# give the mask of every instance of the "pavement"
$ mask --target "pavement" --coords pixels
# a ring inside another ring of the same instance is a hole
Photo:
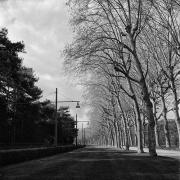
[[[174,150],[168,150],[160,149],[156,149],[157,155],[160,156],[171,157],[172,158],[179,159],[180,161],[180,151]],[[136,151],[137,149],[137,147],[130,147],[130,150],[132,150]],[[144,152],[147,153],[149,152],[148,148],[144,148]]]
[[[0,171],[0,180],[13,179],[11,180],[18,179],[40,179],[45,180],[49,179],[72,180],[180,180],[180,161],[178,151],[174,152],[158,152],[158,157],[154,158],[150,157],[147,153],[139,154],[132,150],[128,151],[117,149],[118,148],[107,147],[87,146],[87,147],[70,152],[39,159],[21,163],[7,166],[3,167]]]

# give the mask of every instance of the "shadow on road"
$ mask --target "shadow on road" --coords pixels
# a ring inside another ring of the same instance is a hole
[[[173,158],[165,157],[161,157],[151,158],[147,153],[139,154],[134,151],[127,151],[109,148],[88,147],[83,149],[67,153],[63,155],[59,155],[40,160],[33,161],[30,163],[24,163],[23,166],[19,164],[18,166],[4,169],[5,177],[21,177],[21,179],[65,179],[69,180],[73,179],[78,180],[84,179],[91,180],[142,180],[179,180],[179,161]]]

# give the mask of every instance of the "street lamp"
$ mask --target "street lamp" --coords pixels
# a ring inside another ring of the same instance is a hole
[[[76,108],[80,108],[79,102],[81,101],[58,101],[57,94],[58,94],[57,89],[56,87],[56,91],[55,104],[56,108],[55,115],[55,136],[54,145],[57,146],[58,140],[58,129],[57,114],[58,112],[57,107],[57,103],[72,102],[76,102],[77,103]],[[77,113],[76,115],[76,131],[77,129]],[[76,137],[76,147],[77,145],[77,135]]]
[[[76,115],[76,148],[77,146],[77,138],[78,134],[77,121],[78,123],[77,118],[77,112]],[[76,108],[80,108],[79,102],[77,102]]]
[[[77,103],[76,108],[80,108],[79,101],[77,101]]]
[[[82,144],[86,145],[85,144],[85,138],[86,140],[85,133],[85,128],[83,127],[83,123],[86,123],[84,122],[88,123],[88,126],[90,121],[77,121],[77,123],[80,122],[82,123]]]

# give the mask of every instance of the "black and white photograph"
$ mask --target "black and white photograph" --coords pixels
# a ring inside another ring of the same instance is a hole
[[[180,180],[180,0],[0,0],[0,180]]]

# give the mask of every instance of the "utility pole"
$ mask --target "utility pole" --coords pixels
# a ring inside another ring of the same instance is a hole
[[[82,146],[83,144],[83,122],[82,124]]]
[[[76,148],[77,146],[77,138],[78,134],[77,121],[77,112],[76,115]]]
[[[55,134],[54,145],[57,146],[58,138],[58,128],[57,115],[57,92],[58,94],[57,89],[56,87],[56,91],[55,102],[55,108],[56,106],[55,113]]]
[[[86,145],[86,141],[85,132],[85,127],[84,129],[84,145]]]

